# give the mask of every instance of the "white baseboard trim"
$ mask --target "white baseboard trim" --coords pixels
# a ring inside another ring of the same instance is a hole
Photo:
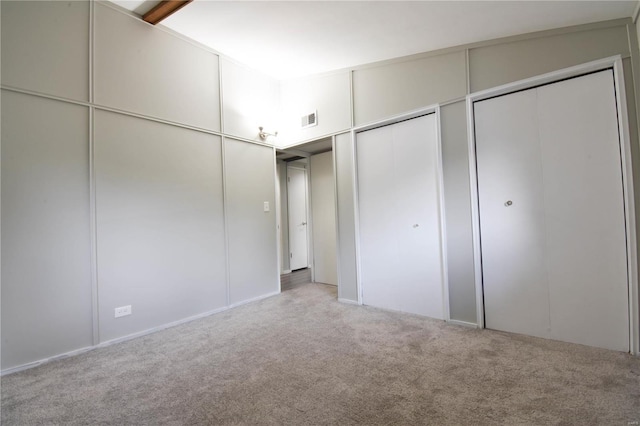
[[[319,281],[312,281],[312,283],[317,284],[327,285],[330,286],[337,287],[337,284],[328,283]]]
[[[209,316],[226,311],[233,308],[253,302],[268,298],[280,294],[280,291],[271,293],[223,307],[192,316],[156,327],[99,343],[99,344],[74,350],[61,354],[13,367],[0,371],[0,377],[39,366],[51,362],[74,356],[97,349],[102,348],[130,340],[147,335]]]
[[[338,298],[338,301],[342,303],[354,305],[359,305],[361,304],[357,301],[352,300],[350,299]]]
[[[283,274],[288,274],[292,272],[292,270],[290,269],[286,270],[284,270],[280,273]]]
[[[477,324],[469,322],[451,319],[446,322],[449,324],[456,325],[473,328],[479,328]]]
[[[263,295],[250,299],[238,302],[230,305],[229,308],[233,308],[261,300],[275,296],[281,293],[281,291],[279,290],[274,292]]]
[[[102,348],[133,339],[151,334],[160,331],[206,317],[228,310],[231,308],[226,306],[179,320],[149,329],[131,334],[121,337],[105,341],[98,344],[93,348]]]
[[[74,356],[79,355],[83,353],[88,352],[96,348],[96,346],[89,346],[64,353],[47,358],[25,364],[18,366],[9,368],[1,371],[0,373],[0,377],[10,374],[33,368],[50,362],[55,361]]]

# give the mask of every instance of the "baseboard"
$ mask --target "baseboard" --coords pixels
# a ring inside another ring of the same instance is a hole
[[[280,294],[280,291],[274,292],[224,307],[202,313],[149,329],[99,343],[99,344],[74,350],[61,354],[13,367],[0,371],[0,377],[10,374],[33,368],[51,362],[74,356],[97,349],[102,348],[130,340],[147,335],[209,316],[226,311],[233,308]]]
[[[328,283],[319,281],[312,281],[312,283],[316,284],[320,284],[330,286],[337,287],[337,284]]]
[[[281,293],[279,290],[268,294],[259,296],[257,297],[232,304],[228,307],[229,309],[244,305],[250,303],[265,299],[271,297],[275,296]]]
[[[138,332],[121,337],[102,342],[92,348],[101,348],[151,334],[160,331],[190,322],[222,312],[223,312],[231,308],[226,306],[179,320],[149,329]]]
[[[3,376],[29,369],[51,362],[82,354],[88,352],[97,348],[97,346],[90,346],[78,349],[43,359],[18,366],[5,369],[0,372],[0,377]]]
[[[338,301],[342,303],[354,305],[359,305],[361,304],[357,302],[359,301],[355,301],[350,299],[338,298]]]
[[[456,320],[451,319],[446,322],[453,325],[456,325],[473,328],[478,328],[478,325],[475,323],[468,322],[457,320]]]
[[[281,273],[281,275],[288,274],[292,272],[292,270],[290,269],[286,270],[283,270]]]

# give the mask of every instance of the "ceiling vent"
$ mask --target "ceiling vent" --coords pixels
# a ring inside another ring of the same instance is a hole
[[[317,110],[313,112],[306,115],[302,116],[301,121],[301,127],[304,128],[312,127],[317,125]]]

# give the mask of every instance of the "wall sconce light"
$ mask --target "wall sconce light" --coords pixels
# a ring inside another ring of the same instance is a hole
[[[269,136],[272,136],[277,137],[278,133],[277,131],[274,133],[268,133],[264,131],[262,126],[260,126],[259,129],[259,137],[262,141],[266,141]]]

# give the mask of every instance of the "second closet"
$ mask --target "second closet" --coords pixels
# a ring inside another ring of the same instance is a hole
[[[443,263],[440,160],[436,112],[414,118],[362,131],[356,134],[356,156],[357,164],[361,285],[363,304],[394,310],[418,314],[440,319],[445,319],[444,267]]]

